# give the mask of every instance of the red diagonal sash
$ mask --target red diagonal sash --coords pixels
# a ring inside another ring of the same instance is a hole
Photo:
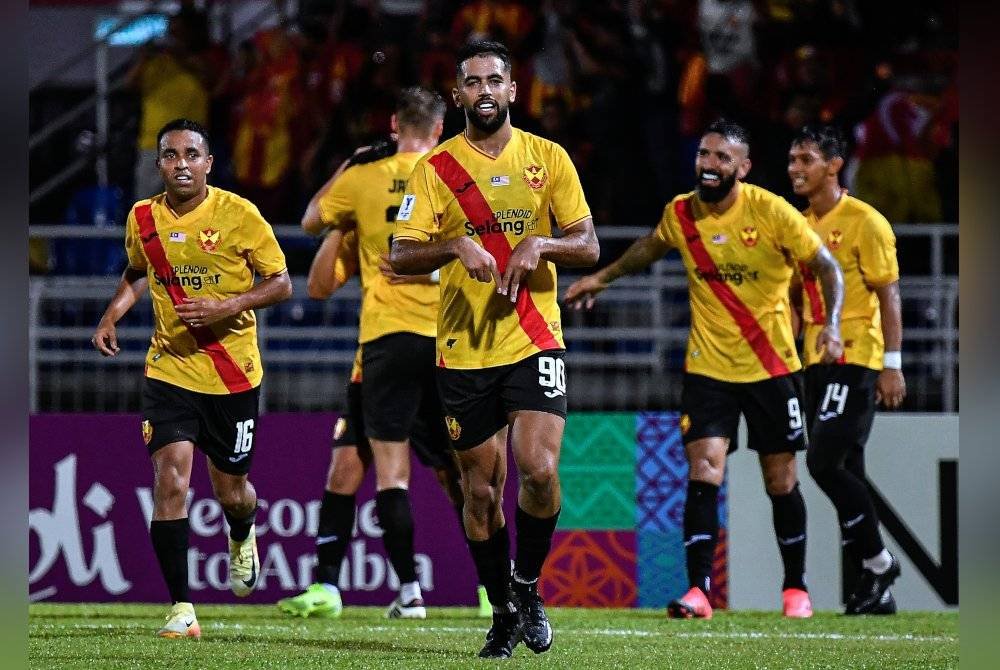
[[[147,257],[155,272],[164,278],[165,288],[174,306],[182,304],[187,295],[181,286],[173,284],[169,279],[174,275],[156,228],[150,205],[138,206],[135,211],[141,240]],[[250,390],[252,385],[240,367],[221,343],[215,333],[207,326],[193,327],[185,323],[186,327],[194,338],[200,350],[205,352],[210,358],[218,374],[229,391],[233,393]]]
[[[773,377],[788,374],[790,371],[782,358],[778,355],[766,334],[745,304],[736,295],[730,286],[720,279],[718,269],[704,245],[694,221],[690,198],[686,198],[676,202],[675,211],[680,223],[690,253],[698,269],[702,274],[709,287],[736,322],[742,334],[768,373]]]
[[[821,325],[825,325],[825,318],[824,307],[816,279],[809,267],[804,263],[800,262],[799,265],[801,275],[803,279],[803,286],[805,291],[808,296],[814,324]]]
[[[455,196],[466,217],[475,227],[496,222],[491,208],[474,180],[459,162],[449,153],[445,151],[434,156],[428,160],[438,175]],[[534,345],[542,350],[557,349],[562,347],[549,330],[548,326],[532,300],[529,288],[526,284],[521,284],[515,305],[520,325]],[[512,248],[503,232],[483,234],[479,236],[484,249],[494,257],[500,273],[504,272],[512,252]]]

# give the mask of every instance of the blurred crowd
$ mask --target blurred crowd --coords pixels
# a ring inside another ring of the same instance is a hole
[[[785,172],[789,137],[805,123],[837,124],[853,142],[846,186],[897,222],[957,221],[957,9],[942,2],[831,0],[482,0],[298,0],[293,13],[279,0],[280,23],[238,44],[220,44],[209,38],[208,3],[183,2],[181,11],[170,20],[167,40],[140,49],[127,78],[140,103],[134,184],[124,185],[126,196],[144,197],[159,189],[153,161],[156,130],[169,119],[182,115],[205,123],[213,134],[214,183],[250,197],[273,223],[297,223],[309,197],[355,147],[387,135],[396,91],[414,83],[435,89],[450,102],[455,79],[453,53],[465,40],[487,37],[504,41],[512,51],[519,96],[512,109],[513,124],[561,143],[574,158],[598,225],[651,225],[671,195],[692,189],[694,154],[701,131],[714,118],[727,115],[751,130],[753,167],[748,180],[793,199]],[[464,127],[460,112],[449,105],[445,137]]]

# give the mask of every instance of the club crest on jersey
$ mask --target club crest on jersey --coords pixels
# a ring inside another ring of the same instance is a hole
[[[198,246],[204,251],[209,252],[213,252],[217,250],[220,240],[221,233],[217,230],[209,228],[199,232],[199,237]]]
[[[545,168],[537,165],[531,165],[523,169],[523,178],[530,188],[536,190],[542,188],[545,184],[547,180],[547,174]]]
[[[833,230],[828,234],[827,241],[827,246],[832,250],[837,250],[841,246],[843,234],[840,230]]]
[[[748,247],[752,247],[756,245],[758,240],[758,232],[755,226],[748,226],[741,229],[740,232],[741,239],[744,245]]]
[[[141,426],[143,442],[148,446],[151,441],[153,433],[153,429],[150,420],[143,420]]]
[[[445,421],[449,436],[452,441],[457,441],[461,434],[462,429],[456,418],[451,416],[446,416]]]

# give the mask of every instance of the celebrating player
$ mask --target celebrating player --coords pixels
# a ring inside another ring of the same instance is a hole
[[[427,277],[399,277],[386,270],[389,241],[407,177],[420,157],[436,145],[442,131],[445,106],[441,98],[424,89],[412,88],[402,91],[392,123],[399,140],[396,152],[386,158],[354,165],[324,187],[311,204],[303,220],[303,227],[313,233],[328,227],[357,231],[363,291],[359,338],[364,379],[359,392],[348,391],[356,414],[359,406],[363,426],[376,472],[376,506],[387,554],[401,582],[400,594],[387,611],[391,618],[424,618],[426,613],[416,573],[413,545],[413,520],[408,494],[410,471],[409,445],[413,446],[421,462],[439,472],[439,479],[458,499],[457,474],[444,425],[439,397],[434,378],[434,336],[437,328],[438,286]],[[354,488],[343,492],[327,492],[330,532],[320,532],[320,538],[334,537],[325,553],[337,552],[337,568],[349,538],[354,516]]]
[[[556,144],[512,127],[508,111],[516,95],[507,47],[497,42],[470,42],[458,52],[454,103],[466,113],[466,130],[430,152],[415,167],[399,210],[390,263],[399,274],[423,274],[441,268],[441,303],[437,331],[438,380],[451,441],[458,453],[465,499],[464,525],[480,578],[494,607],[493,623],[479,656],[491,658],[510,657],[520,639],[536,654],[551,647],[553,636],[536,584],[550,548],[561,504],[558,463],[567,407],[563,341],[557,302],[555,264],[586,267],[596,262],[600,249],[577,173],[565,151]],[[506,471],[506,439],[509,431],[520,478],[514,570],[511,575],[509,538],[501,504]],[[564,235],[552,238],[553,219]]]
[[[280,600],[277,606],[284,612],[298,616],[339,617],[342,611],[342,600],[337,584],[342,562],[351,536],[355,515],[355,496],[372,461],[371,448],[364,432],[362,393],[362,349],[358,346],[347,390],[347,410],[335,426],[330,464],[320,514],[317,536],[317,564],[314,571],[314,583],[301,595]],[[325,299],[341,288],[358,269],[357,229],[346,232],[335,228],[329,232],[317,252],[308,275],[308,291],[311,298]],[[396,152],[396,144],[381,144],[358,152],[338,169],[319,196],[349,167],[387,158]],[[437,478],[454,506],[461,512],[462,501],[458,473],[452,460],[435,470]],[[446,436],[439,430],[436,444],[422,444],[420,435],[413,435],[411,443],[418,454],[435,461],[444,460],[432,456],[447,447]],[[479,616],[491,616],[484,589],[479,587]],[[307,209],[304,223],[314,222],[320,217],[318,206]],[[383,265],[382,272],[391,282],[406,279],[395,275]]]
[[[115,326],[148,287],[153,301],[155,329],[146,359],[142,398],[142,435],[152,459],[154,472],[153,511],[149,534],[173,604],[159,637],[200,637],[200,628],[188,593],[188,526],[186,500],[195,448],[206,454],[213,490],[229,525],[230,585],[236,596],[248,596],[256,585],[259,563],[255,534],[256,491],[247,479],[253,458],[262,366],[257,346],[255,310],[287,299],[293,293],[283,254],[271,229],[253,204],[239,196],[206,184],[213,163],[207,132],[199,124],[183,119],[170,122],[159,131],[157,164],[167,192],[135,203],[126,223],[126,246],[129,263],[91,341],[104,356],[115,356],[119,351]],[[263,277],[254,285],[255,272]]]
[[[844,162],[844,142],[839,132],[831,127],[806,127],[794,139],[789,152],[788,173],[796,194],[808,198],[807,220],[841,266],[844,275],[845,295],[841,329],[845,345],[844,356],[833,364],[824,363],[815,352],[815,343],[826,322],[826,304],[808,267],[800,265],[801,283],[792,289],[792,299],[800,301],[805,328],[804,345],[806,392],[806,414],[810,424],[807,463],[811,476],[835,505],[846,550],[861,570],[861,578],[846,604],[846,614],[895,613],[896,605],[888,589],[900,573],[899,561],[887,551],[880,535],[878,519],[865,481],[864,450],[878,401],[890,409],[900,407],[906,391],[901,365],[902,324],[895,239],[888,221],[871,206],[845,193],[837,179]]]
[[[798,486],[794,454],[805,448],[804,425],[794,374],[801,368],[792,334],[788,293],[792,272],[789,257],[804,263],[821,281],[825,304],[831,305],[828,318],[814,339],[815,357],[824,362],[836,361],[844,351],[838,333],[844,283],[836,262],[799,212],[783,199],[763,189],[743,182],[751,167],[746,130],[732,122],[719,121],[710,125],[701,138],[695,164],[696,191],[675,197],[667,206],[655,231],[637,241],[613,264],[572,284],[564,299],[576,308],[592,306],[596,296],[620,276],[644,269],[671,249],[678,249],[688,274],[691,323],[683,378],[681,430],[690,469],[683,525],[690,591],[667,606],[670,617],[712,617],[709,599],[711,566],[718,535],[717,494],[724,477],[726,454],[734,450],[739,414],[744,414],[749,428],[749,448],[758,452],[765,488],[772,502],[774,525],[785,573],[782,589],[783,613],[790,617],[811,617],[812,609],[804,578],[806,527],[805,505]]]

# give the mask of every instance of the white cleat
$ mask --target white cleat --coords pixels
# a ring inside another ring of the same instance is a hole
[[[229,569],[230,586],[234,594],[239,597],[246,597],[252,592],[257,583],[260,567],[259,558],[256,541],[255,527],[251,526],[249,534],[243,542],[239,542],[229,539],[230,562]]]
[[[188,637],[196,639],[200,639],[201,633],[200,625],[197,620],[191,603],[180,602],[173,605],[163,627],[157,631],[157,636],[172,639]]]
[[[426,619],[426,610],[422,600],[420,599],[413,600],[406,604],[402,603],[398,596],[392,603],[386,613],[386,617],[390,619],[400,618],[403,619]]]

